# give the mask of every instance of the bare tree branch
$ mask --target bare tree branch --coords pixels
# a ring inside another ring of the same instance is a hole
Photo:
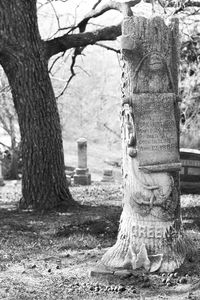
[[[84,47],[91,44],[94,44],[99,41],[108,40],[114,40],[119,36],[121,35],[121,26],[119,23],[119,25],[107,27],[95,31],[69,35],[67,34],[53,39],[45,42],[46,46],[46,55],[48,59],[52,56],[59,53],[59,52],[63,52],[71,48],[82,47]]]
[[[74,70],[74,68],[76,61],[77,56],[79,55],[78,50],[79,49],[75,49],[74,55],[72,57],[72,62],[70,67],[71,75],[67,81],[63,89],[57,97],[56,95],[56,99],[57,99],[62,96],[68,87],[71,81],[76,74]]]
[[[45,42],[47,50],[47,57],[48,59],[52,56],[60,52],[65,51],[71,48],[76,47],[83,47],[101,40],[114,40],[117,36],[121,34],[121,30],[119,30],[118,26],[113,26],[104,28],[101,30],[97,30],[92,33],[85,33],[85,35],[70,35],[68,34],[78,27],[81,34],[84,32],[88,23],[91,18],[95,18],[99,16],[112,9],[117,10],[124,15],[132,16],[131,6],[132,7],[139,3],[141,0],[128,1],[124,3],[118,2],[113,0],[109,0],[106,4],[99,7],[101,1],[99,0],[93,7],[91,11],[85,16],[83,20],[69,30],[67,34],[63,35],[62,37],[58,37]],[[75,39],[77,41],[74,43]],[[113,30],[113,33],[110,31]],[[105,33],[107,36],[106,38]]]
[[[51,6],[56,18],[58,26],[58,28],[61,28],[60,24],[60,20],[58,16],[55,8],[53,4],[51,3],[53,2],[48,0]]]
[[[10,91],[10,86],[9,85],[5,85],[0,91],[0,94],[6,91],[6,92]]]
[[[140,2],[141,2],[141,0],[129,1],[123,3],[110,0],[104,5],[96,9],[92,9],[77,26],[80,30],[80,32],[86,31],[85,30],[85,29],[89,20],[92,18],[95,18],[99,16],[112,9],[120,11],[123,15],[128,16],[126,15],[131,16],[132,14],[131,8]],[[96,6],[94,7],[96,8]]]
[[[100,47],[107,49],[105,50],[110,50],[118,54],[120,53],[120,50],[118,49],[116,49],[112,47],[108,46],[104,44],[98,43],[96,43],[94,44]]]
[[[71,70],[71,74],[64,87],[62,91],[56,98],[62,96],[69,85],[72,79],[76,74],[74,70],[77,56],[82,54],[82,52],[86,46],[91,44],[95,44],[108,50],[111,50],[117,53],[121,51],[97,42],[99,41],[110,40],[115,40],[121,33],[121,25],[106,27],[90,32],[85,32],[88,23],[91,18],[95,18],[99,16],[112,9],[120,11],[124,16],[132,16],[131,8],[140,2],[142,0],[129,1],[122,3],[113,0],[109,0],[106,4],[100,7],[98,6],[103,0],[97,0],[91,11],[85,16],[83,20],[76,25],[72,26],[68,32],[62,36],[51,39],[45,42],[46,50],[46,54],[48,59],[52,56],[60,52],[64,52],[69,49],[74,48],[74,53],[72,57],[72,61],[70,69]],[[196,1],[189,1],[180,2],[179,5],[174,13],[181,11],[186,7],[199,6],[200,8],[200,2]],[[167,3],[160,1],[158,2],[162,5],[164,3],[164,7],[174,6],[174,2],[168,1]],[[68,34],[78,28],[80,32],[79,34]],[[57,14],[56,16],[58,24],[58,31],[62,29],[59,22]],[[58,57],[53,63],[50,69],[52,69],[53,66],[58,59]],[[152,0],[146,0],[147,3],[152,3]],[[52,0],[48,0],[50,4]],[[55,7],[51,4],[53,9]],[[55,15],[56,13],[54,9]]]
[[[0,145],[1,145],[6,148],[10,150],[11,150],[11,147],[10,147],[5,144],[1,142],[0,141]]]
[[[128,1],[124,3],[118,2],[113,0],[109,0],[106,5],[99,6],[101,1],[99,0],[93,7],[91,11],[85,16],[83,20],[69,30],[68,33],[63,35],[63,36],[52,39],[45,42],[46,48],[47,57],[48,59],[52,56],[60,52],[62,52],[75,47],[84,47],[90,44],[93,44],[99,41],[108,40],[113,40],[117,38],[121,33],[120,25],[112,26],[97,30],[96,31],[83,33],[85,30],[89,20],[97,17],[112,9],[120,11],[124,15],[128,15],[128,16],[132,15],[131,7],[132,7],[142,1],[140,0]],[[180,1],[180,7],[176,9],[181,10],[187,7],[200,7],[200,1],[186,0],[188,1]],[[174,2],[169,0],[165,7],[170,7],[174,6]],[[79,28],[80,34],[68,34],[77,28]],[[146,3],[151,3],[153,0],[145,0]]]
[[[107,123],[104,123],[103,126],[110,132],[119,138],[121,137],[120,134],[119,134],[107,125]]]
[[[93,9],[97,9],[96,8],[102,1],[103,0],[98,0],[94,6],[93,5]]]
[[[71,75],[67,81],[65,86],[60,94],[56,97],[57,99],[62,96],[69,85],[72,79],[76,74],[74,70],[75,65],[77,56],[81,54],[85,47],[90,44],[94,44],[98,41],[109,40],[115,40],[117,36],[121,35],[121,25],[107,27],[91,32],[84,33],[89,20],[92,18],[95,18],[112,9],[118,10],[125,15],[131,16],[132,14],[130,7],[134,6],[142,0],[127,1],[129,2],[123,3],[118,2],[111,0],[109,0],[108,3],[100,7],[98,7],[102,0],[98,0],[95,4],[90,12],[86,15],[84,19],[75,26],[70,29],[67,34],[66,34],[61,37],[59,37],[46,41],[47,57],[48,59],[52,56],[60,52],[64,52],[71,48],[75,48],[74,53],[72,57],[72,63],[70,68],[71,72]],[[119,53],[119,51],[111,47],[100,45],[98,45],[112,51]],[[77,28],[79,28],[80,34],[68,34]],[[59,30],[60,30],[59,21],[58,23]]]
[[[50,74],[54,66],[59,59],[64,56],[64,52],[62,53],[57,57],[55,58],[57,59],[54,59],[49,69],[49,72]]]

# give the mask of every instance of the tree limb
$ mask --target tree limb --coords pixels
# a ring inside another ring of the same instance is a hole
[[[104,123],[103,126],[110,132],[119,138],[122,136],[119,134],[107,125],[107,123]]]
[[[120,25],[111,26],[102,28],[95,31],[76,34],[69,34],[71,35],[66,34],[60,37],[55,38],[51,40],[49,40],[45,42],[46,48],[46,54],[48,60],[51,56],[52,56],[59,53],[59,52],[63,52],[71,48],[81,47],[85,47],[85,46],[94,44],[99,41],[110,40],[114,40],[119,36],[121,35],[121,25],[119,24]]]
[[[91,11],[84,17],[82,21],[81,21],[73,28],[67,33],[69,33],[76,28],[79,28],[80,32],[84,32],[88,23],[88,22],[91,18],[95,18],[98,17],[108,11],[114,9],[112,10],[117,10],[123,14],[125,16],[132,16],[132,14],[131,7],[132,7],[141,2],[141,0],[137,0],[129,1],[123,3],[112,0],[109,0],[106,4],[102,6],[97,8],[97,7],[102,0],[99,0],[93,7]]]
[[[138,4],[141,0],[128,1],[124,3],[118,2],[113,0],[109,0],[106,5],[99,6],[100,1],[98,1],[93,8],[84,18],[84,19],[71,29],[68,33],[50,40],[44,42],[46,49],[46,53],[47,59],[54,55],[60,53],[58,52],[63,52],[71,48],[82,47],[92,44],[94,44],[99,41],[111,40],[115,40],[121,33],[121,26],[119,25],[107,27],[90,32],[84,32],[88,23],[91,18],[95,18],[99,16],[112,9],[120,11],[124,15],[129,16],[133,14],[130,8]],[[189,7],[200,7],[200,1],[195,1],[189,0],[180,5],[180,6],[184,8]],[[73,30],[77,28],[79,28],[80,34],[68,34]],[[170,7],[174,6],[174,3],[170,1],[165,7]],[[145,0],[146,3],[151,3],[153,0]]]
[[[128,1],[124,3],[118,2],[111,0],[109,2],[104,5],[96,9],[92,9],[77,26],[80,30],[80,32],[86,31],[85,30],[86,26],[88,22],[91,18],[95,18],[99,16],[112,9],[120,11],[123,15],[128,16],[126,15],[131,16],[132,14],[132,12],[130,8],[141,2],[141,0],[129,1]]]
[[[56,98],[57,99],[63,95],[65,91],[68,87],[71,81],[76,74],[74,70],[75,62],[76,64],[76,59],[77,55],[79,55],[78,51],[77,53],[78,49],[79,48],[76,48],[73,56],[72,57],[72,62],[70,67],[71,75],[67,81],[63,89]]]
[[[90,44],[93,44],[98,41],[103,40],[113,40],[122,33],[120,28],[119,30],[119,25],[117,26],[106,27],[102,29],[91,32],[86,33],[83,35],[78,34],[74,35],[74,34],[69,35],[70,32],[79,27],[80,34],[84,32],[88,23],[91,18],[95,18],[99,16],[112,9],[117,10],[125,16],[132,16],[131,6],[132,7],[141,2],[141,0],[134,0],[123,3],[112,0],[109,0],[106,4],[99,7],[100,2],[102,1],[98,0],[89,13],[85,16],[83,20],[69,30],[69,32],[61,37],[59,37],[46,41],[45,43],[47,51],[47,57],[48,59],[52,56],[60,52],[62,52],[74,47],[84,47]]]
[[[0,141],[0,145],[1,145],[6,148],[10,150],[11,150],[11,147],[10,147],[5,144],[1,142]]]
[[[94,45],[96,45],[105,49],[108,50],[112,51],[118,54],[120,54],[120,50],[118,49],[116,49],[112,47],[108,46],[104,44],[98,43],[98,42]]]

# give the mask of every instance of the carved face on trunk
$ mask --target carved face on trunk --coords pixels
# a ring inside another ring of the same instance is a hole
[[[152,53],[149,57],[149,67],[151,71],[157,71],[163,69],[164,65],[161,55],[160,55],[157,53]]]

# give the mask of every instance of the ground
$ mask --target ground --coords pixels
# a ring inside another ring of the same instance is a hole
[[[64,212],[56,212],[43,215],[36,214],[30,211],[17,211],[17,204],[20,197],[20,181],[7,181],[5,186],[0,188],[0,225],[1,229],[0,236],[1,243],[0,254],[0,299],[16,300],[41,299],[89,299],[150,299],[154,300],[159,299],[171,300],[200,299],[200,256],[197,252],[187,258],[182,268],[173,274],[159,274],[147,275],[142,270],[132,273],[119,273],[114,275],[91,277],[91,272],[98,264],[105,250],[115,243],[121,211],[122,188],[120,184],[109,184],[95,183],[87,187],[72,186],[70,189],[73,196],[82,206],[72,211]],[[199,212],[198,203],[200,196],[196,195],[184,195],[182,199],[184,223],[188,233],[196,244],[197,249],[200,249],[200,243],[199,220],[192,221],[194,214]]]

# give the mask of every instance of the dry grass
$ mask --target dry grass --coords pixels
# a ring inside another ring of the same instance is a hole
[[[96,184],[89,187],[72,187],[71,191],[74,197],[83,207],[69,212],[56,212],[45,215],[41,215],[26,211],[22,212],[15,210],[15,205],[19,195],[20,184],[16,182],[7,186],[7,191],[1,194],[5,198],[0,200],[0,224],[1,228],[0,237],[1,244],[0,255],[0,299],[14,300],[21,299],[38,299],[42,300],[49,299],[99,299],[140,299],[140,291],[147,292],[148,297],[144,298],[157,300],[162,293],[163,286],[161,275],[150,276],[151,288],[142,288],[140,278],[120,279],[112,279],[100,281],[96,278],[90,278],[88,274],[90,269],[94,267],[101,258],[106,249],[115,243],[117,235],[119,220],[121,212],[121,205],[122,191],[120,186],[113,184],[106,185]],[[194,279],[198,278],[200,267],[196,260],[185,265],[180,274],[184,275],[192,269]],[[126,291],[122,293],[113,291],[105,292],[107,285],[116,285],[126,283]],[[196,231],[190,230],[189,235],[199,248],[199,239]],[[184,299],[181,297],[176,298],[172,295],[164,299]],[[94,291],[98,283],[101,291]],[[132,291],[134,287],[134,295]]]

